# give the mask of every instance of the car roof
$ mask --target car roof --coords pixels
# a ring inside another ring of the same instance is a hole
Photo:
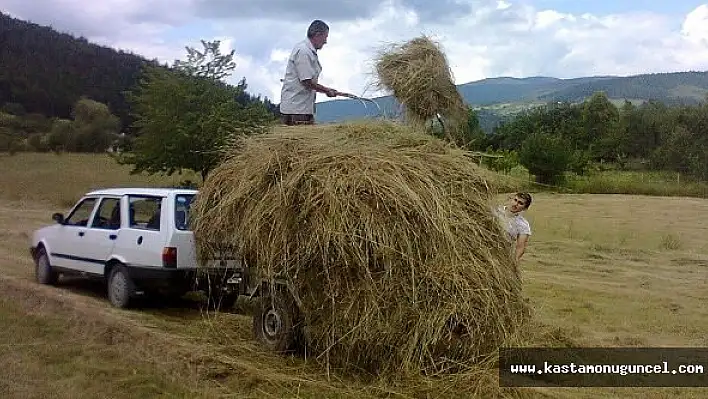
[[[147,195],[160,196],[164,197],[170,194],[197,194],[199,190],[176,188],[154,188],[139,187],[135,188],[113,188],[101,189],[88,192],[86,195],[113,195],[117,196],[130,195]]]

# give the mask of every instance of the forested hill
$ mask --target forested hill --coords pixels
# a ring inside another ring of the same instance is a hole
[[[704,100],[708,91],[708,72],[676,72],[674,73],[665,73],[647,74],[625,77],[618,77],[601,79],[568,86],[555,91],[539,96],[540,100],[572,102],[580,102],[589,97],[595,92],[604,91],[609,98],[624,99],[633,99],[654,100],[669,104],[695,104]]]
[[[0,13],[0,103],[14,103],[22,105],[26,112],[42,114],[46,116],[69,119],[73,105],[82,96],[107,104],[112,112],[124,122],[128,121],[128,108],[122,93],[138,82],[142,66],[151,62],[137,55],[90,43],[85,39],[57,32],[50,28],[19,20]]]
[[[119,117],[125,129],[132,123],[124,93],[133,88],[138,82],[144,65],[159,65],[156,61],[134,54],[91,43],[85,39],[58,32],[51,28],[16,19],[0,12],[0,106],[16,108],[19,103],[27,113],[35,113],[50,117],[70,119],[72,108],[78,99],[84,96],[108,105],[112,113]],[[266,101],[272,111],[276,107]],[[256,97],[246,96],[249,100]]]

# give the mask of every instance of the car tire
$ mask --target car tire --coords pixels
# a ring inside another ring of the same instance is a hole
[[[36,279],[38,283],[48,285],[55,285],[58,279],[58,274],[52,267],[50,263],[48,255],[44,247],[40,247],[37,253],[35,261],[36,266],[35,271]]]
[[[258,342],[274,353],[287,353],[294,349],[295,344],[297,341],[297,332],[295,326],[297,315],[296,309],[292,301],[285,298],[283,294],[277,293],[274,296],[266,295],[260,298],[254,313],[253,320],[254,334]]]
[[[108,299],[113,306],[119,308],[128,308],[134,295],[135,289],[133,281],[130,278],[124,266],[118,265],[111,270],[107,283]]]

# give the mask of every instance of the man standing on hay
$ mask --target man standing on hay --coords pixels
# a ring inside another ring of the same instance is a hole
[[[510,197],[507,205],[501,206],[496,210],[496,214],[500,219],[510,241],[514,246],[516,264],[520,263],[522,257],[525,252],[529,238],[531,234],[531,230],[529,222],[523,217],[521,213],[529,208],[532,202],[532,198],[529,193],[519,192],[514,196]]]
[[[310,25],[307,31],[307,39],[296,44],[289,57],[281,91],[280,113],[282,122],[287,125],[314,124],[314,119],[316,92],[325,93],[329,98],[344,94],[334,89],[326,87],[317,82],[322,69],[318,59],[317,50],[321,49],[327,42],[329,28],[327,24],[320,20],[315,20]]]

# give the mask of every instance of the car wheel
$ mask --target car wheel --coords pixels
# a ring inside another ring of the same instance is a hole
[[[254,314],[253,324],[254,332],[257,340],[263,345],[271,351],[278,353],[284,353],[293,349],[297,337],[295,327],[295,322],[297,315],[296,309],[292,302],[284,298],[282,294],[277,294],[273,296],[267,295],[260,298],[259,302]]]
[[[52,268],[47,254],[45,249],[42,246],[38,251],[38,253],[35,261],[36,267],[36,277],[37,281],[41,284],[52,285],[56,284],[58,277],[58,273]]]
[[[123,266],[115,266],[111,272],[108,281],[108,298],[112,305],[118,308],[128,308],[134,293],[134,285]]]

